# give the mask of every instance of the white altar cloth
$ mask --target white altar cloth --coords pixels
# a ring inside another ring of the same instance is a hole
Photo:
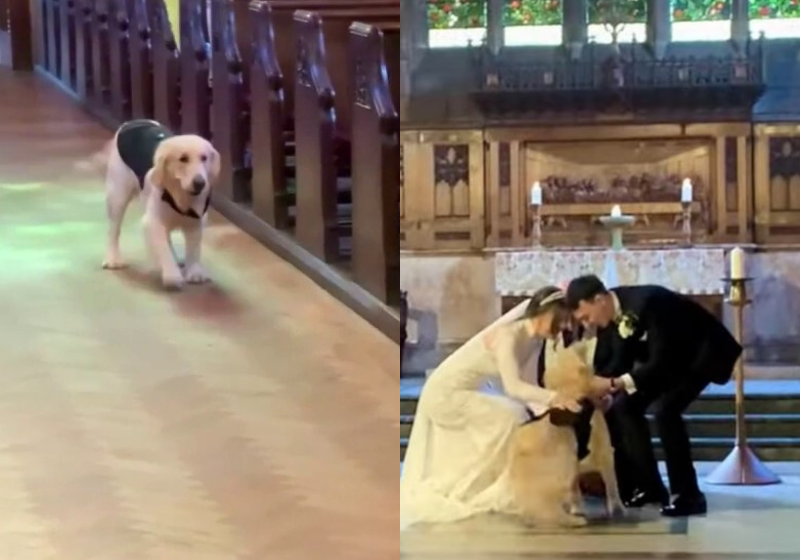
[[[648,284],[659,284],[684,294],[723,294],[724,288],[722,280],[725,276],[727,266],[724,247],[694,247],[682,249],[677,248],[612,251],[608,250],[544,250],[501,251],[496,253],[495,264],[495,284],[497,293],[502,296],[528,296],[543,286],[564,283],[577,276],[588,274],[596,274],[613,285]],[[608,278],[611,273],[617,278]]]

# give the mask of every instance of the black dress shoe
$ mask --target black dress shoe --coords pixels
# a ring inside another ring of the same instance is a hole
[[[672,504],[666,506],[661,509],[661,515],[668,517],[684,517],[698,515],[703,515],[707,513],[707,503],[704,495],[700,492],[699,494],[690,496],[679,496],[674,500]]]
[[[632,498],[625,502],[625,506],[629,508],[641,508],[650,505],[656,505],[664,507],[667,507],[669,503],[669,497],[664,493],[649,491],[635,491]]]

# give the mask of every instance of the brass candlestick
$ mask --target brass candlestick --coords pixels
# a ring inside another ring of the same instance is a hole
[[[687,247],[692,247],[692,228],[691,224],[692,214],[692,203],[683,201],[681,202],[682,210],[682,224],[683,244]]]
[[[542,227],[541,204],[532,204],[532,229],[531,233],[532,239],[532,246],[536,248],[541,248],[542,244]]]
[[[709,474],[705,481],[711,484],[730,485],[766,485],[780,482],[780,478],[769,470],[748,446],[747,441],[744,395],[744,356],[742,355],[737,362],[735,370],[735,415],[736,437],[735,446],[722,463],[715,468],[713,472]],[[747,285],[751,278],[728,278],[723,280],[730,284],[730,291],[726,303],[734,308],[734,335],[737,341],[742,345],[743,337],[743,324],[744,308],[751,303],[747,293]]]

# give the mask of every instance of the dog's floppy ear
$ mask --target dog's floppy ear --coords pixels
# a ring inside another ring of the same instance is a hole
[[[162,142],[158,147],[154,155],[153,167],[152,170],[151,181],[153,184],[163,188],[168,177],[168,169],[170,162],[171,152],[171,148]]]
[[[220,174],[221,168],[221,160],[219,152],[209,143],[210,152],[209,178],[211,183],[215,184]]]

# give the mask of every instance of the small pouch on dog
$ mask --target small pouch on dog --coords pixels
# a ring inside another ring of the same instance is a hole
[[[573,426],[577,424],[581,418],[581,413],[577,413],[563,409],[554,408],[549,411],[549,415],[550,421],[554,426],[563,427]]]
[[[581,413],[575,413],[567,410],[555,408],[537,416],[530,410],[528,410],[528,419],[522,424],[524,425],[548,418],[553,425],[561,427],[575,426],[581,420]]]

